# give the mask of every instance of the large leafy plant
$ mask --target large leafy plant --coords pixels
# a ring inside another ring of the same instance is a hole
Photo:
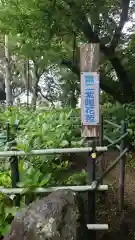
[[[10,197],[7,195],[3,195],[5,194],[0,193],[0,235],[4,236],[9,230],[11,221],[15,215],[18,208],[13,206],[13,201],[12,196]],[[11,186],[11,176],[10,171],[6,171],[2,172],[1,170],[0,175],[0,186],[2,186],[6,188]]]
[[[80,121],[78,116],[78,111],[69,109],[61,110],[52,110],[40,111],[38,110],[34,112],[32,110],[28,110],[24,108],[11,108],[6,111],[0,116],[1,129],[5,127],[8,121],[10,125],[10,134],[16,141],[16,146],[17,150],[23,150],[27,152],[31,151],[33,149],[52,148],[56,148],[77,147],[82,146],[83,142],[80,137]],[[86,183],[86,172],[82,170],[82,173],[70,174],[70,161],[72,161],[72,154],[65,154],[67,155],[60,154],[56,155],[52,154],[53,155],[37,156],[28,156],[19,158],[19,165],[20,181],[18,184],[19,187],[27,188],[27,190],[34,189],[37,187],[45,187],[62,185],[69,184],[75,184],[77,185]],[[8,198],[10,204],[4,201],[5,197],[4,195],[0,200],[1,215],[0,216],[0,232],[3,236],[9,228],[9,216],[15,216],[16,208],[12,207],[12,200]],[[7,187],[11,187],[11,179],[10,164],[4,164],[3,172],[0,175],[0,185]],[[14,126],[14,124],[19,121],[19,126],[18,131]],[[5,174],[8,174],[8,178],[4,178]],[[30,193],[26,196],[31,198]],[[21,205],[25,203],[21,200]]]

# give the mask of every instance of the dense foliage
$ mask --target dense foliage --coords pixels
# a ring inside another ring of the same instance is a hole
[[[16,147],[19,150],[29,151],[33,149],[54,148],[76,147],[83,146],[83,140],[81,138],[79,110],[64,109],[60,110],[38,110],[34,111],[30,109],[22,108],[9,108],[8,110],[3,112],[0,115],[1,134],[6,134],[6,128],[8,121],[10,125],[10,141],[15,139],[17,144]],[[19,157],[19,161],[20,181],[18,185],[20,187],[26,187],[27,189],[39,187],[43,187],[73,184],[85,184],[86,180],[86,173],[84,169],[81,173],[76,173],[72,174],[71,167],[71,163],[77,160],[73,154],[60,154],[56,155]],[[133,135],[135,127],[134,120],[134,105],[128,105],[122,106],[118,104],[114,105],[110,103],[107,103],[101,108],[104,119],[108,119],[113,122],[120,124],[121,120],[125,119],[127,120],[132,142],[134,143],[134,139]],[[1,212],[0,219],[0,229],[1,235],[5,233],[17,209],[13,205],[13,201],[8,197],[1,194],[0,203]],[[10,162],[1,160],[1,164],[0,185],[6,187],[11,187],[11,179]],[[120,131],[115,128],[111,128],[111,126],[104,126],[104,133],[113,140],[120,136]],[[11,147],[10,144],[3,146],[1,144],[1,149],[6,149]],[[15,125],[19,121],[19,126],[18,131]],[[23,198],[21,202],[21,208],[24,204]],[[10,197],[14,199],[14,196]]]
[[[80,76],[79,51],[80,45],[90,42],[99,44],[102,55],[100,60],[100,79],[102,90],[106,92],[113,97],[113,100],[123,103],[128,103],[134,101],[134,21],[134,14],[135,4],[133,0],[121,1],[113,0],[94,0],[65,1],[33,0],[26,1],[16,0],[0,1],[0,25],[1,37],[0,41],[2,46],[0,56],[2,62],[1,66],[3,66],[4,58],[3,47],[4,49],[4,35],[8,36],[9,40],[7,45],[10,51],[10,61],[8,61],[11,77],[13,81],[12,87],[15,91],[15,95],[29,87],[30,92],[34,95],[33,101],[33,105],[35,104],[38,96],[44,96],[45,100],[52,102],[59,99],[65,105],[69,104],[73,107],[76,106],[77,100],[79,93],[79,89],[78,85]],[[43,77],[46,91],[40,89],[39,80]],[[49,68],[53,68],[53,77],[52,77],[45,76]],[[51,82],[56,88],[55,94],[50,93],[49,89],[54,89],[50,86]],[[130,20],[130,25],[126,31],[124,31],[125,24]],[[60,75],[56,85],[56,67]],[[49,85],[45,83],[49,77]],[[61,69],[67,71],[64,75]],[[29,62],[29,72],[27,68]],[[28,85],[28,75],[30,80]],[[4,70],[1,70],[4,76]],[[66,70],[67,68],[70,72]]]
[[[0,115],[1,136],[6,134],[7,122],[10,126],[10,142],[14,139],[16,140],[16,146],[17,150],[23,150],[27,152],[33,149],[76,147],[83,146],[83,139],[81,139],[80,118],[80,110],[64,109],[37,110],[34,112],[33,110],[24,108],[17,108],[10,108],[6,111],[2,111]],[[19,165],[20,181],[18,184],[19,187],[26,187],[28,191],[29,189],[39,187],[44,187],[73,184],[78,185],[86,183],[86,173],[84,169],[82,172],[72,173],[72,165],[73,161],[77,161],[78,155],[77,157],[73,154],[67,154],[65,155],[61,154],[55,155],[51,155],[29,157],[31,156],[19,157]],[[127,120],[130,136],[130,140],[134,144],[134,133],[135,127],[134,118],[134,105],[126,105],[122,106],[118,104],[113,104],[108,102],[102,106],[101,111],[105,120],[107,119],[115,123],[120,124],[123,119]],[[10,196],[10,198],[6,195],[0,194],[0,207],[1,211],[0,218],[0,232],[3,236],[10,226],[11,221],[18,208],[13,207],[13,202],[14,196]],[[11,187],[11,177],[10,162],[1,158],[0,186]],[[111,138],[113,140],[120,136],[120,130],[104,124],[104,134]],[[0,137],[1,147],[2,150],[11,148],[13,144],[8,144],[4,145]],[[25,203],[23,197],[21,203],[21,208]],[[36,197],[33,195],[29,196],[30,199]],[[18,128],[15,124],[19,123]]]
[[[120,125],[122,123],[120,122],[124,120],[126,121],[129,133],[129,140],[128,144],[132,144],[132,148],[133,147],[135,146],[135,110],[135,105],[133,104],[128,104],[122,105],[118,104],[106,103],[102,108],[102,113],[104,117],[104,119],[108,119],[111,121]],[[114,129],[114,127],[112,132],[111,130],[111,126],[108,126],[109,130],[108,129],[108,134],[111,138],[115,139],[117,133],[120,137],[120,133],[119,129]],[[112,136],[112,135],[114,131],[114,136]]]
[[[0,116],[1,132],[6,126],[7,122],[11,123],[10,124],[10,141],[15,137],[17,143],[16,147],[18,151],[19,150],[29,151],[32,149],[50,148],[54,148],[73,147],[82,146],[83,142],[80,137],[79,118],[76,118],[76,115],[78,115],[78,111],[66,110],[60,110],[38,111],[38,110],[34,112],[30,110],[22,109],[15,109],[15,108],[4,112]],[[18,185],[20,187],[34,188],[39,187],[44,187],[61,185],[72,184],[78,185],[79,184],[85,184],[86,180],[86,173],[84,169],[81,173],[77,173],[73,174],[70,170],[73,156],[69,154],[65,155],[60,154],[56,155],[25,157],[19,157],[19,163],[20,181]],[[1,213],[0,218],[0,233],[3,234],[6,232],[13,215],[15,214],[16,208],[12,207],[12,200],[7,197],[8,196],[1,195],[0,202]],[[11,180],[10,163],[6,161],[6,163],[1,163],[0,186],[11,187]],[[20,122],[19,127],[19,131],[13,126],[17,120]],[[21,208],[24,203],[23,198],[21,202]],[[8,148],[7,144],[3,149]]]

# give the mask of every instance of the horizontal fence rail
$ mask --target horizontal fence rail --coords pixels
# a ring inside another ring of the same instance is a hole
[[[125,138],[128,134],[128,132],[127,132],[121,136],[117,139],[108,145],[106,146],[109,148],[115,145]]]
[[[121,125],[119,125],[108,120],[104,120],[104,124],[105,123],[112,125],[114,127],[121,129]]]
[[[89,147],[85,147],[83,148],[70,148],[54,149],[47,149],[33,150],[29,152],[21,151],[0,151],[0,157],[4,157],[21,156],[25,156],[42,155],[47,155],[56,154],[73,153],[81,153],[85,152],[85,153],[89,152],[88,153],[92,151],[93,149],[94,148]],[[95,150],[98,152],[102,152],[107,151],[108,148],[105,146],[106,147],[98,146],[100,147],[96,147]]]
[[[87,228],[90,230],[108,230],[109,228],[108,224],[87,224]]]
[[[111,140],[108,136],[104,135],[104,140],[106,140],[113,145],[111,145],[111,146],[115,145],[115,141]],[[120,150],[120,146],[118,145],[116,145],[116,147],[119,151]],[[109,145],[110,147],[110,144]]]
[[[95,186],[99,187],[98,186],[98,183],[99,185],[101,181],[109,174],[120,161],[121,158],[128,152],[128,148],[125,148],[123,151],[116,159],[106,170],[101,176],[98,180],[93,182],[93,187],[97,188]]]
[[[96,187],[95,183],[94,185],[75,186],[61,186],[57,187],[41,188],[30,189],[28,188],[4,188],[0,187],[0,192],[4,194],[26,194],[26,190],[27,192],[42,193],[48,193],[53,192],[59,190],[66,190],[70,189],[74,191],[82,192],[91,191],[95,191],[95,188],[98,191],[107,191],[108,189],[108,185],[99,185],[97,189],[96,188]]]
[[[4,136],[0,135],[0,140],[4,140],[2,139],[6,140],[7,138],[7,136]]]

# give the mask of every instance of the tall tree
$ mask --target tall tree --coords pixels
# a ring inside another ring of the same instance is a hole
[[[60,0],[54,1],[44,0],[46,1],[38,0],[24,1],[18,0],[9,0],[4,2],[4,6],[1,2],[1,28],[5,28],[15,34],[21,34],[27,43],[37,49],[38,45],[40,49],[44,49],[49,60],[48,65],[50,62],[60,63],[67,67],[79,77],[80,73],[79,60],[79,54],[78,49],[80,44],[91,42],[100,44],[100,49],[102,54],[100,71],[101,81],[101,88],[105,91],[110,94],[118,101],[122,103],[130,102],[134,101],[134,82],[123,59],[125,57],[122,45],[123,45],[132,38],[132,33],[129,33],[128,36],[123,34],[123,29],[125,24],[128,20],[132,20],[132,14],[135,8],[135,2],[131,0],[77,0]],[[75,34],[76,38],[74,60],[73,62],[72,52],[74,37]],[[12,21],[12,27],[9,25]],[[131,52],[128,54],[131,56]],[[130,57],[126,55],[127,58]]]
[[[11,82],[12,78],[11,71],[10,56],[9,45],[8,35],[6,33],[5,36],[5,79],[6,95],[6,102],[7,106],[9,106],[13,104],[12,89]]]

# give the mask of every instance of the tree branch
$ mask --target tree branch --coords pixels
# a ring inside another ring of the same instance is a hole
[[[86,38],[90,40],[92,43],[96,43],[99,42],[98,36],[96,34],[93,30],[90,24],[89,23],[87,18],[84,12],[82,11],[81,6],[79,8],[77,5],[73,0],[66,0],[65,2],[69,7],[73,14],[73,20],[77,28],[83,32]]]
[[[40,77],[38,73],[38,68],[36,60],[32,59],[33,63],[33,72],[35,76],[36,81],[35,84],[38,84],[39,78]]]
[[[106,80],[105,82],[105,77],[102,73],[101,71],[100,76],[100,85],[101,89],[115,98],[117,98],[115,99],[121,103],[125,103],[124,95],[123,97],[122,94],[121,88],[119,91],[118,89],[120,88],[120,84],[117,82],[113,82],[113,88],[109,83],[108,85]],[[72,61],[70,61],[62,60],[61,64],[67,67],[73,72],[80,78],[80,70],[78,66],[76,65],[75,67],[72,63]]]
[[[129,79],[128,76],[127,72],[122,64],[120,59],[115,55],[117,54],[113,54],[110,49],[104,48],[104,46],[100,45],[100,50],[101,48],[105,55],[107,57],[115,71],[119,81],[121,85],[121,89],[123,93],[125,96],[125,98],[127,98],[129,102],[133,102],[134,100],[134,91],[132,85],[132,84]]]
[[[128,12],[129,8],[130,0],[121,0],[121,4],[122,8],[120,18],[119,25],[116,27],[114,35],[112,39],[110,47],[111,47],[112,50],[113,48],[113,52],[117,46],[120,39],[122,30],[125,24],[128,19]]]
[[[93,30],[89,22],[87,17],[81,8],[81,5],[79,8],[73,0],[66,0],[66,2],[71,10],[73,15],[73,19],[76,26],[79,30],[81,30],[88,41],[88,42],[93,43],[99,43],[101,52],[105,55],[112,65],[121,84],[121,89],[123,93],[126,97],[129,96],[129,101],[134,101],[134,93],[133,88],[131,82],[130,82],[126,71],[121,63],[121,61],[116,55],[111,47],[106,47],[101,41],[98,36]],[[126,10],[126,6],[127,7],[129,8],[129,4],[130,0],[126,0],[122,0],[123,5],[123,10],[121,15],[121,19],[119,27],[119,29],[122,29],[127,18],[128,14],[128,10]],[[118,39],[117,37],[116,40]],[[101,84],[102,86],[102,81]],[[125,22],[124,20],[125,18]]]

